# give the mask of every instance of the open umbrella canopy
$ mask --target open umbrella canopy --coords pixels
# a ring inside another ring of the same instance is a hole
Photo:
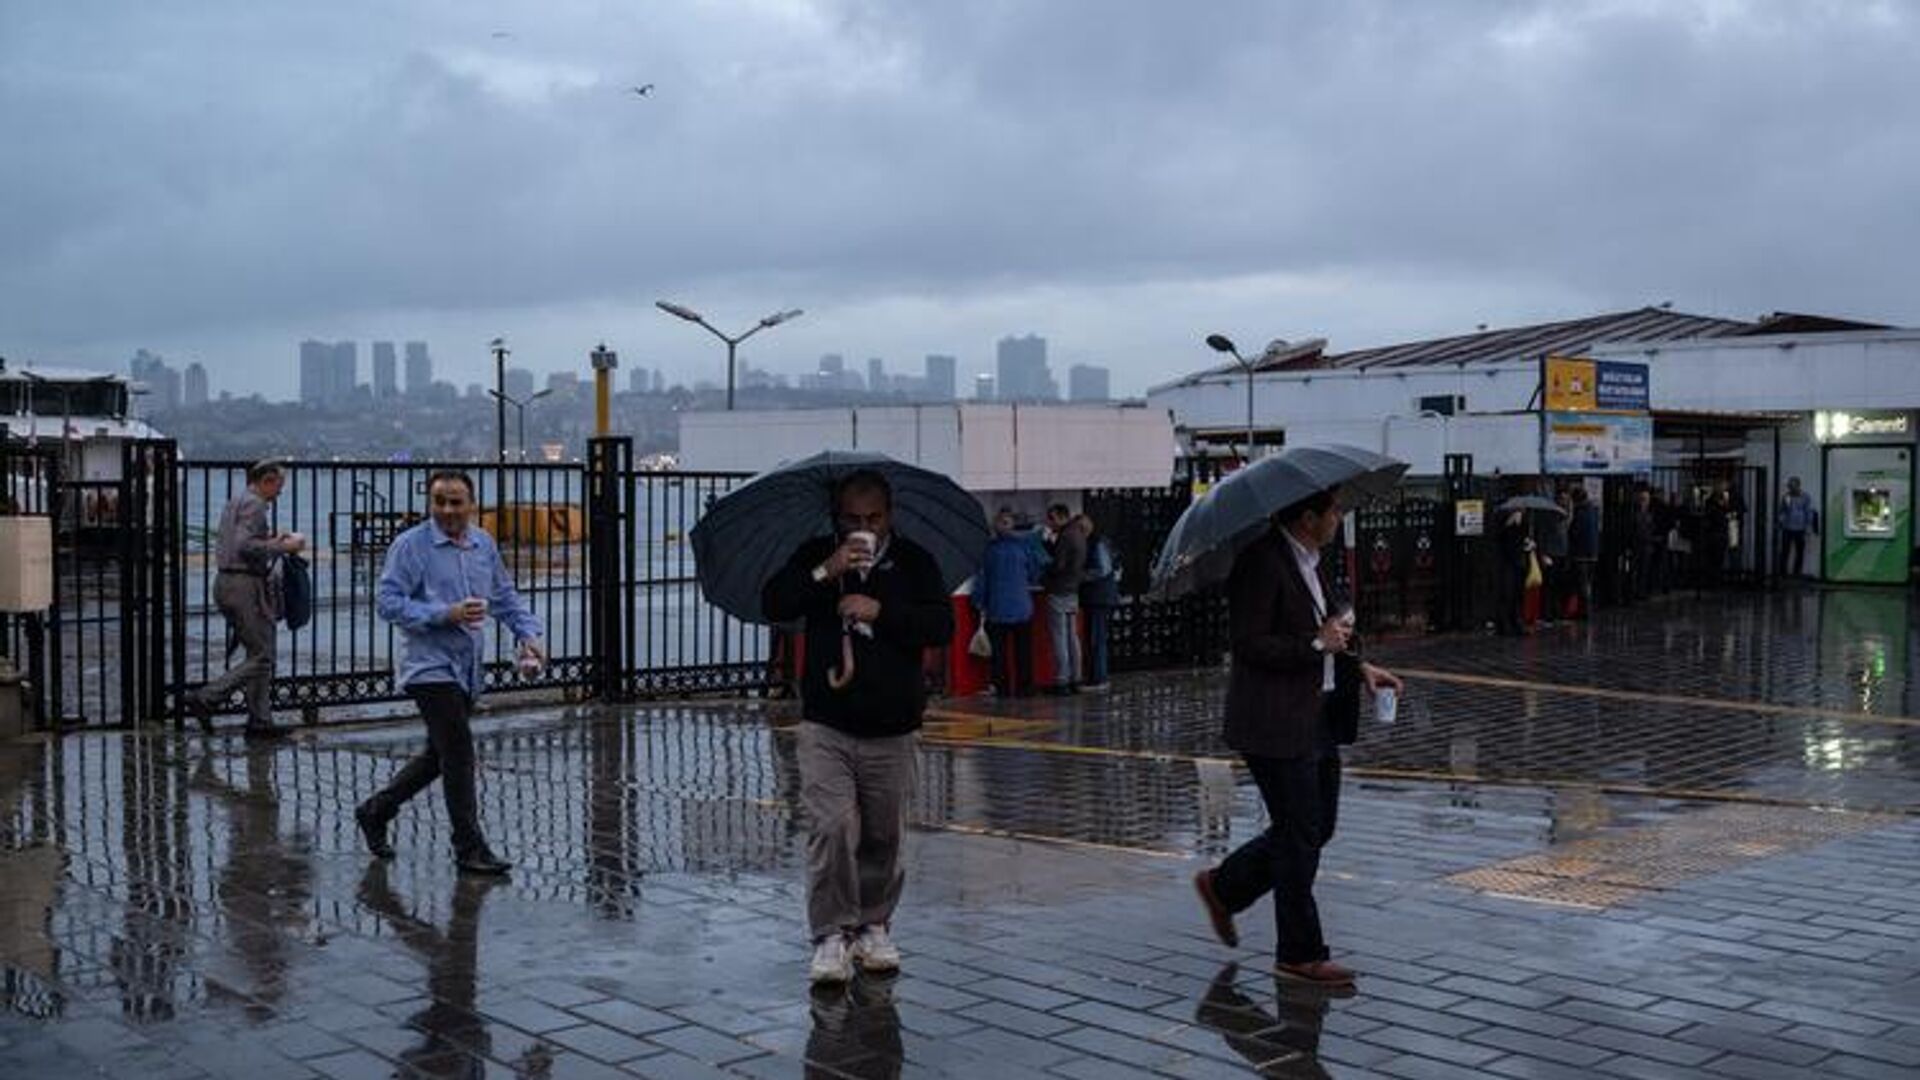
[[[1518,495],[1506,499],[1496,507],[1496,513],[1507,514],[1517,511],[1549,513],[1568,515],[1569,511],[1550,498],[1537,495]]]
[[[1353,505],[1393,490],[1408,464],[1361,448],[1339,445],[1285,448],[1232,474],[1191,505],[1174,525],[1153,566],[1153,594],[1171,600],[1226,579],[1239,552],[1266,529],[1273,514],[1320,492],[1340,487],[1346,504]]]
[[[738,619],[760,623],[770,622],[761,609],[761,589],[805,541],[836,531],[832,492],[839,481],[855,471],[871,470],[886,478],[892,490],[892,531],[926,549],[938,563],[944,587],[950,590],[975,572],[992,535],[979,501],[948,477],[871,452],[829,451],[767,470],[715,502],[690,533],[700,586],[707,600]]]

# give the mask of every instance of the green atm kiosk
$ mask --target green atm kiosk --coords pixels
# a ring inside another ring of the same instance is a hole
[[[1913,545],[1913,490],[1914,470],[1911,414],[1902,412],[1869,413],[1824,413],[1816,415],[1816,432],[1827,445],[1824,454],[1824,504],[1821,523],[1824,577],[1833,582],[1906,584]]]

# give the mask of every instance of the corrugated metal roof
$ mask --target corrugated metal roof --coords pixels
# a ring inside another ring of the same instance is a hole
[[[1258,367],[1264,371],[1332,369],[1388,369],[1444,365],[1471,365],[1537,361],[1548,355],[1579,355],[1600,342],[1654,342],[1731,336],[1751,329],[1754,324],[1737,320],[1683,313],[1652,307],[1575,319],[1493,330],[1307,358],[1294,357]]]

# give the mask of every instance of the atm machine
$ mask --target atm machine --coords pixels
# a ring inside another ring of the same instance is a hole
[[[1825,468],[1825,504],[1821,522],[1824,576],[1829,581],[1902,584],[1908,581],[1910,557],[1913,548],[1912,503],[1913,454],[1911,446],[1832,446],[1827,450]]]

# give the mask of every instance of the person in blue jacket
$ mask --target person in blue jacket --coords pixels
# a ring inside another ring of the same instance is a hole
[[[1034,590],[1049,562],[1043,548],[1018,530],[1012,510],[1003,507],[994,515],[994,538],[989,544],[971,591],[973,605],[986,627],[992,647],[991,667],[994,690],[1001,697],[1023,696],[1031,692],[1033,681],[1031,627]]]

